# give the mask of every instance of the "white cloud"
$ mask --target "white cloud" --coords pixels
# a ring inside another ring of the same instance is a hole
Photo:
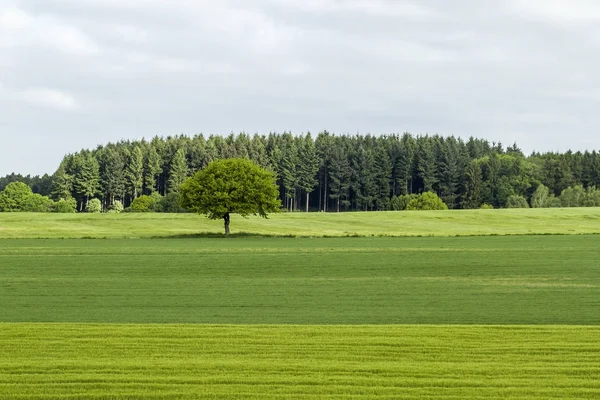
[[[74,55],[91,55],[99,52],[99,46],[79,29],[66,23],[58,18],[46,15],[32,15],[18,8],[13,8],[4,9],[0,15],[0,47],[9,48],[37,45],[56,50],[63,53]]]
[[[17,95],[20,99],[32,105],[41,106],[57,110],[66,111],[71,111],[78,110],[80,106],[74,97],[67,93],[57,90],[46,88],[32,88],[19,92]]]
[[[600,3],[596,0],[511,0],[510,4],[514,12],[523,17],[532,18],[557,23],[569,25],[583,23],[592,23],[600,21]]]
[[[335,13],[346,12],[363,13],[374,16],[387,16],[420,17],[430,17],[434,14],[432,10],[420,4],[401,0],[385,1],[387,0],[271,0],[272,4],[277,6],[290,8],[307,12],[322,13]]]

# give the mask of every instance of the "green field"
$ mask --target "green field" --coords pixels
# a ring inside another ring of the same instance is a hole
[[[600,397],[600,327],[432,326],[245,326],[153,325],[0,324],[0,399],[340,399],[431,399],[435,398],[456,399],[549,399],[596,399]]]
[[[56,322],[273,324],[600,324],[600,235],[587,236],[526,236],[427,238],[264,238],[96,240],[66,239],[0,240],[0,322]]]
[[[327,213],[288,213],[274,214],[267,220],[256,217],[245,219],[236,215],[232,217],[231,228],[233,233],[247,232],[260,235],[325,236],[439,236],[504,235],[557,234],[600,234],[600,208],[567,208],[563,209],[519,209],[383,212]],[[210,233],[223,233],[222,221],[212,221],[200,215],[186,214],[62,214],[0,213],[0,238],[138,238],[188,236]]]
[[[232,231],[256,233],[228,238],[219,237],[221,223],[193,215],[138,214],[104,215],[0,214],[0,399],[292,399],[513,398],[600,399],[600,223],[599,209],[559,209],[551,210],[490,210],[404,213],[280,214],[269,220],[234,218]],[[313,237],[271,237],[288,235]]]

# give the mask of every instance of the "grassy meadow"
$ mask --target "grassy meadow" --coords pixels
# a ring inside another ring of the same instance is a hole
[[[238,238],[102,240],[52,239],[0,240],[0,322],[189,323],[228,324],[594,324],[600,323],[600,235],[586,236],[529,236],[428,238]]]
[[[309,326],[113,325],[48,324],[0,324],[0,399],[257,399],[506,399],[597,399],[600,395],[600,328],[575,326],[460,326],[396,325],[374,326]]]
[[[244,232],[258,235],[283,236],[431,236],[516,235],[551,234],[600,234],[600,208],[564,208],[560,209],[514,209],[382,212],[325,213],[287,213],[273,214],[267,219],[252,217],[245,219],[236,215],[232,216],[231,229],[233,234]],[[223,221],[212,221],[203,216],[191,214],[162,214],[142,213],[120,214],[70,214],[0,213],[0,238],[147,238],[156,237],[191,236],[202,234],[221,234],[223,230]]]
[[[600,398],[600,209],[578,209],[312,214],[278,214],[267,220],[232,218],[232,232],[252,234],[221,238],[222,223],[194,215],[136,214],[108,215],[0,214],[0,399],[385,399],[422,398],[481,399]]]

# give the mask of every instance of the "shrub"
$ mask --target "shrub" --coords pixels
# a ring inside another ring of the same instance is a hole
[[[54,211],[58,213],[76,213],[77,211],[77,203],[75,199],[74,198],[70,198],[68,199],[61,199],[57,202],[54,205]]]
[[[54,208],[54,201],[47,197],[36,193],[37,194],[32,194],[28,197],[26,199],[22,205],[20,210],[27,212],[42,212],[40,213],[52,212]]]
[[[100,200],[95,198],[88,202],[86,209],[86,212],[91,213],[101,213],[102,211],[102,205]]]
[[[579,185],[574,187],[570,187],[562,191],[560,196],[560,200],[563,207],[580,207],[584,205],[584,201],[586,197],[586,193],[581,185]]]
[[[180,197],[178,193],[172,192],[163,197],[160,201],[160,205],[159,206],[161,210],[160,212],[169,213],[181,213],[188,212],[180,206],[179,197]]]
[[[33,193],[30,187],[24,183],[20,182],[13,182],[8,184],[0,194],[0,211],[7,212],[15,212],[22,211],[25,204],[29,197],[33,196]]]
[[[599,207],[600,205],[600,190],[598,190],[595,186],[591,186],[586,189],[586,197],[584,200],[584,206],[589,207]]]
[[[508,208],[529,208],[529,205],[525,197],[518,195],[513,195],[508,197],[506,204],[507,209]]]
[[[122,202],[118,200],[114,200],[110,207],[109,208],[109,213],[120,213],[123,211],[124,207]]]
[[[128,211],[135,212],[149,212],[153,211],[153,207],[156,202],[156,198],[152,196],[144,195],[135,199],[131,204]]]
[[[418,196],[417,194],[405,194],[407,195],[393,196],[389,203],[388,209],[392,211],[401,211],[406,210],[406,208],[410,201],[419,197]]]
[[[448,208],[446,204],[439,198],[437,194],[430,192],[424,192],[416,198],[412,199],[406,206],[406,210],[447,210]]]
[[[483,203],[480,207],[480,209],[494,209],[493,205],[487,203]]]
[[[531,203],[531,208],[544,208],[549,207],[549,203],[550,197],[549,188],[542,184],[540,184],[536,189],[532,196]]]

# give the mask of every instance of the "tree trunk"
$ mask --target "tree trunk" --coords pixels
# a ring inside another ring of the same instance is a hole
[[[224,217],[224,225],[225,233],[228,237],[230,234],[230,227],[229,229],[230,223],[230,214],[228,213],[226,213]]]
[[[306,196],[306,211],[308,214],[309,210],[309,194],[307,191]]]
[[[327,212],[327,202],[328,186],[328,182],[327,175],[325,175],[324,189],[323,200],[323,211],[326,212]]]

